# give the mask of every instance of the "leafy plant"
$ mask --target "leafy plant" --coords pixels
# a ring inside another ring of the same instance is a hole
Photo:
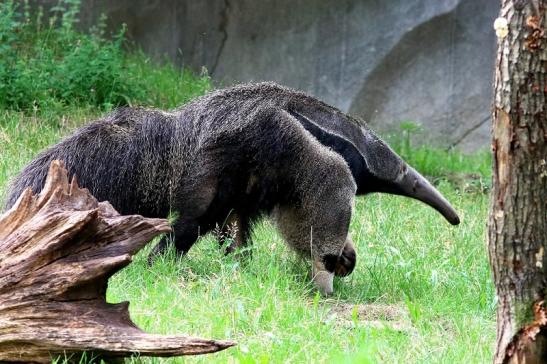
[[[81,33],[77,29],[80,0],[61,0],[58,5],[51,9],[52,13],[48,20],[48,25],[44,27],[43,11],[39,10],[31,16],[28,5],[16,3],[12,0],[0,3],[0,107],[21,111],[38,111],[48,108],[71,105],[91,104],[107,110],[115,106],[135,103],[145,103],[148,99],[148,91],[145,84],[130,71],[127,55],[123,49],[125,38],[125,27],[121,28],[112,38],[107,38],[104,16],[87,34]]]

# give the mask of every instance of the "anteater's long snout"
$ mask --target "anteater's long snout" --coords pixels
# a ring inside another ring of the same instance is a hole
[[[440,213],[453,225],[457,225],[460,223],[460,219],[456,211],[438,190],[430,184],[428,180],[411,167],[407,166],[395,183],[400,190],[401,194],[421,201],[434,208]]]

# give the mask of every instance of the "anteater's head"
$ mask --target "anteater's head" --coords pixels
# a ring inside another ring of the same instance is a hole
[[[406,196],[422,201],[437,210],[453,225],[459,224],[460,220],[455,210],[436,188],[430,184],[428,180],[411,167],[365,125],[349,116],[329,106],[319,102],[307,101],[309,102],[291,104],[288,111],[315,137],[324,145],[329,147],[343,156],[350,168],[357,184],[357,194],[365,194],[375,192],[381,192]]]

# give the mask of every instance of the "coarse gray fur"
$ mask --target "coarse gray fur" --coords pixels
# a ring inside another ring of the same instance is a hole
[[[12,206],[25,187],[30,186],[36,192],[41,191],[50,162],[55,159],[64,160],[70,174],[77,175],[79,182],[100,200],[108,200],[121,214],[139,214],[151,217],[163,217],[176,210],[180,215],[174,226],[175,246],[180,253],[186,253],[198,237],[224,222],[234,211],[241,222],[243,240],[247,239],[251,222],[263,214],[273,213],[286,242],[298,252],[313,259],[314,280],[323,292],[332,293],[332,277],[343,257],[353,265],[341,275],[349,274],[355,263],[355,254],[348,232],[353,200],[356,193],[381,192],[396,193],[418,198],[438,209],[454,223],[458,216],[434,196],[432,203],[415,196],[417,176],[405,177],[411,169],[363,124],[336,109],[305,94],[271,83],[244,85],[212,92],[180,108],[169,112],[142,108],[121,108],[104,118],[79,129],[75,133],[43,152],[14,179],[10,187],[6,207]],[[155,251],[163,250],[167,242],[164,238]],[[399,185],[407,177],[409,186],[401,189]],[[429,185],[423,195],[431,196]]]

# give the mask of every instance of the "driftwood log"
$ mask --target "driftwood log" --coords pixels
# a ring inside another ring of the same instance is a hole
[[[130,263],[133,255],[155,236],[171,230],[165,219],[150,219],[139,216],[120,216],[108,202],[99,202],[85,189],[79,188],[75,178],[69,185],[66,171],[62,162],[54,161],[51,165],[44,190],[36,196],[28,188],[12,208],[0,217],[0,362],[49,362],[57,356],[79,358],[84,351],[110,361],[137,354],[143,356],[170,356],[212,353],[233,346],[232,342],[211,340],[182,336],[164,336],[148,334],[140,330],[129,318],[128,302],[112,304],[106,302],[105,295],[109,277]]]

